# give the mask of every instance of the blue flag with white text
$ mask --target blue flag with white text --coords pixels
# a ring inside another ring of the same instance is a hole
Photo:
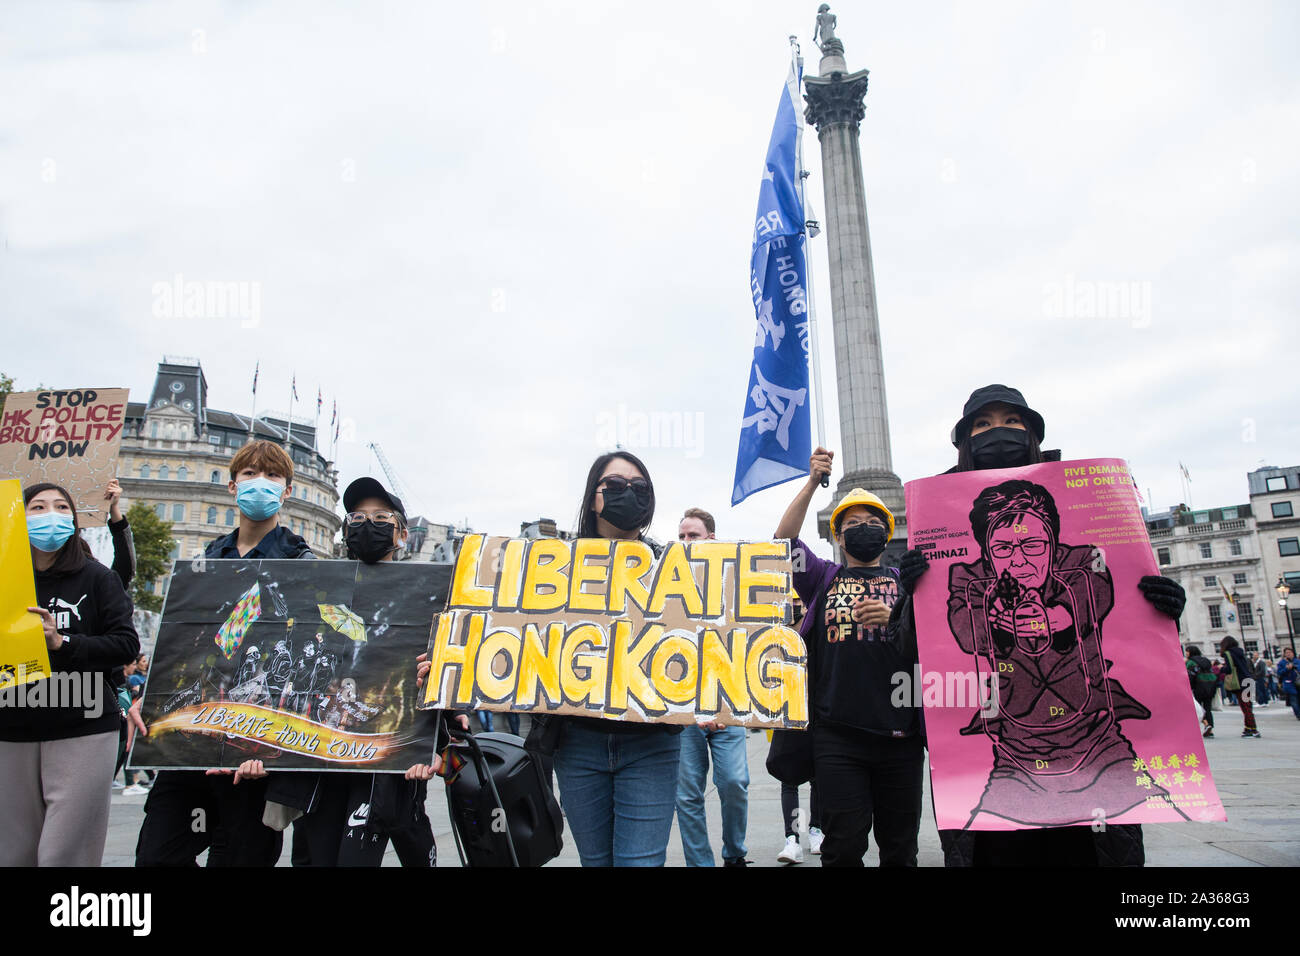
[[[809,335],[801,171],[801,137],[803,125],[799,92],[801,79],[792,63],[779,105],[761,182],[751,257],[751,289],[756,315],[756,330],[732,496],[733,506],[759,490],[808,474],[811,440],[808,361]]]

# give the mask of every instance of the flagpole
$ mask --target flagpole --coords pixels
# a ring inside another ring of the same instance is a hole
[[[256,401],[257,387],[260,368],[260,360],[256,363],[255,370],[255,374],[252,392],[253,394],[252,411],[250,416],[249,429],[249,441],[255,440],[255,424]]]
[[[292,414],[294,398],[296,391],[296,373],[295,371],[291,386],[291,398],[287,420],[287,434],[285,448],[291,453],[292,419]]]
[[[817,446],[825,447],[824,412],[814,293],[814,267],[811,249],[812,230],[818,228],[816,221],[807,217],[804,224],[806,285],[808,295],[809,359],[811,368],[815,401]],[[796,144],[796,160],[798,167],[798,184],[800,204],[806,218],[808,211],[805,194],[806,179],[811,175],[803,166],[802,138],[804,126],[801,122]],[[796,80],[801,91],[803,82],[803,60],[796,35],[790,35],[789,39]],[[829,487],[829,476],[822,476],[821,487]]]

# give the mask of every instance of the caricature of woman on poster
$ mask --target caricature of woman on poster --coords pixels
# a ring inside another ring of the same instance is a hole
[[[1135,750],[1122,733],[1121,721],[1149,719],[1151,712],[1106,674],[1102,622],[1113,606],[1113,584],[1099,552],[1090,546],[1072,546],[1059,541],[1060,521],[1055,502],[1046,488],[1025,480],[1011,480],[983,490],[974,501],[969,522],[982,554],[979,561],[950,567],[948,621],[961,650],[974,655],[982,686],[996,686],[996,697],[960,732],[964,735],[986,734],[993,743],[994,761],[987,785],[967,824],[968,829],[982,813],[1027,825],[1046,825],[1031,810],[1047,796],[1059,823],[1109,819],[1166,792],[1158,787],[1146,789],[1134,787]]]

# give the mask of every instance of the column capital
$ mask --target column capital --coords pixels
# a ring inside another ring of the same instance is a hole
[[[827,76],[806,76],[804,80],[806,106],[805,115],[806,121],[816,127],[820,133],[826,126],[841,125],[851,125],[855,131],[865,115],[865,97],[868,85],[868,70],[864,69],[851,74],[835,72]]]

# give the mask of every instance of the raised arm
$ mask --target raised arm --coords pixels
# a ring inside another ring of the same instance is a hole
[[[834,453],[819,446],[813,453],[810,459],[810,473],[808,479],[800,489],[782,517],[773,535],[774,539],[796,539],[803,524],[814,494],[818,489],[823,475],[830,476]]]

